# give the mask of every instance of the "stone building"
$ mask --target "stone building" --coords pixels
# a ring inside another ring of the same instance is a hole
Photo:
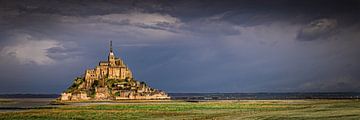
[[[131,79],[133,78],[132,73],[130,70],[124,63],[120,58],[116,58],[113,52],[112,46],[112,42],[110,42],[110,51],[108,55],[108,60],[106,61],[100,61],[98,66],[97,66],[93,69],[87,69],[85,72],[85,82],[86,80],[85,88],[87,89],[91,88],[91,86],[94,82],[95,80],[99,80],[99,82],[101,86],[106,86],[104,85],[105,81],[103,80],[108,79],[116,79],[120,80]]]

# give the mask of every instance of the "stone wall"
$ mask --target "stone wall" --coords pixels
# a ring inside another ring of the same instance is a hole
[[[79,93],[74,94],[70,93],[62,93],[60,99],[62,101],[75,101],[84,100],[88,100],[90,99],[85,92],[81,92]]]

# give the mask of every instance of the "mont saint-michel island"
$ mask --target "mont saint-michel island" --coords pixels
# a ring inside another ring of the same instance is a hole
[[[145,82],[141,82],[135,79],[130,69],[124,62],[122,59],[115,56],[112,46],[112,41],[110,41],[110,49],[108,55],[107,61],[100,61],[98,65],[94,68],[85,70],[83,75],[75,78],[73,83],[68,89],[64,91],[58,99],[62,101],[73,101],[96,100],[133,100],[137,99],[139,100],[162,99],[170,99],[170,97],[163,91],[149,87]]]
[[[360,120],[360,0],[0,0],[0,120]]]

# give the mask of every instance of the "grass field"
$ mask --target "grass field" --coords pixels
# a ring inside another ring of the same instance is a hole
[[[290,120],[295,119],[328,120],[335,119],[341,120],[352,119],[356,120],[360,119],[360,101],[356,100],[242,100],[240,101],[223,101],[201,102],[184,102],[180,101],[160,102],[142,102],[134,103],[112,104],[96,105],[76,106],[72,105],[53,108],[42,108],[23,111],[11,112],[4,112],[0,113],[0,119],[54,119],[63,120],[67,119],[90,120],[94,120],[131,119],[129,120],[138,119],[227,119],[283,119]]]

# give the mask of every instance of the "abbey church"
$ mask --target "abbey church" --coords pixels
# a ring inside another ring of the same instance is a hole
[[[88,100],[110,100],[133,99],[168,99],[170,98],[165,92],[149,87],[146,83],[135,80],[130,69],[125,64],[122,59],[115,57],[112,46],[112,42],[110,40],[110,49],[107,61],[100,61],[98,65],[93,69],[86,69],[83,76],[75,78],[73,84],[65,91],[61,95],[60,100],[65,101]]]
[[[110,50],[107,61],[100,61],[98,67],[97,65],[95,69],[89,69],[85,71],[85,74],[86,88],[90,88],[92,84],[93,84],[95,80],[100,80],[100,83],[103,87],[105,82],[106,81],[103,81],[105,78],[110,79],[124,80],[125,79],[133,79],[132,74],[128,67],[126,66],[120,58],[116,58],[113,52],[112,46],[112,42],[110,42]]]

